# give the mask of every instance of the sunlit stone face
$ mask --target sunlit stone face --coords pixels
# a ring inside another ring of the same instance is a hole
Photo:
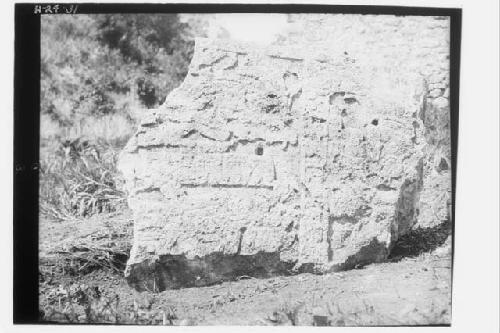
[[[239,274],[271,275],[291,271],[326,271],[384,259],[392,239],[402,230],[414,223],[414,208],[420,188],[420,127],[415,127],[418,102],[401,82],[385,88],[392,90],[388,100],[370,92],[377,90],[368,84],[361,84],[367,74],[355,66],[355,61],[347,55],[331,56],[325,51],[274,47],[262,48],[239,43],[218,42],[199,40],[186,81],[169,95],[164,105],[143,118],[141,127],[122,155],[120,166],[127,180],[130,207],[135,211],[134,245],[127,272],[132,285],[150,279],[144,275],[162,273],[163,288],[178,287],[181,279],[188,285],[207,284]],[[375,81],[367,80],[377,86],[384,80]],[[400,227],[396,219],[404,222]]]

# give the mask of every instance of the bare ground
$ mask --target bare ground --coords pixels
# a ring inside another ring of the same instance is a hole
[[[304,274],[261,279],[244,276],[237,280],[206,287],[169,290],[160,293],[146,292],[139,293],[127,285],[122,272],[130,248],[132,233],[131,211],[126,210],[117,214],[100,215],[88,220],[68,222],[56,222],[44,219],[40,219],[40,312],[42,321],[135,324],[193,325],[330,325],[334,326],[385,325],[448,325],[451,321],[451,270],[450,237],[441,247],[431,246],[423,247],[428,251],[414,256],[404,252],[410,245],[399,245],[399,252],[405,254],[395,256],[391,262],[369,265],[359,269],[322,275]],[[438,244],[444,242],[443,237],[438,237]],[[419,237],[412,236],[413,241]]]

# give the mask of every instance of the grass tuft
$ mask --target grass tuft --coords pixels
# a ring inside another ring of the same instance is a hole
[[[121,184],[119,174],[116,168],[116,163],[119,150],[104,141],[94,142],[78,138],[64,141],[54,149],[45,149],[40,160],[40,213],[58,220],[65,220],[84,217],[89,217],[95,214],[112,212],[125,205],[125,194],[120,188]]]

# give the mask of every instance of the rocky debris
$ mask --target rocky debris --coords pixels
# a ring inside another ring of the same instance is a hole
[[[136,135],[131,139],[120,158],[120,168],[126,180],[129,206],[134,212],[134,241],[126,272],[129,283],[139,290],[160,290],[189,286],[202,286],[244,275],[263,277],[294,272],[329,272],[385,260],[393,243],[416,224],[423,185],[426,142],[425,122],[421,117],[425,86],[418,75],[395,76],[392,72],[376,72],[372,64],[365,64],[344,53],[332,53],[328,47],[260,46],[236,42],[198,39],[188,74],[183,84],[169,95],[163,105],[145,116]]]

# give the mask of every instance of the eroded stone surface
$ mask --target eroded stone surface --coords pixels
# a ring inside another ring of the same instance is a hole
[[[451,218],[451,156],[449,90],[449,52],[450,24],[449,17],[369,15],[292,14],[289,21],[293,27],[285,34],[280,42],[283,46],[292,45],[301,45],[305,48],[314,49],[328,48],[330,52],[345,53],[353,56],[358,63],[377,73],[384,72],[391,73],[394,79],[417,73],[421,75],[425,82],[424,94],[422,102],[424,106],[418,116],[423,120],[426,145],[424,149],[423,172],[423,186],[420,197],[419,214],[415,227],[432,228]]]
[[[163,105],[145,116],[136,135],[130,141],[120,159],[120,167],[126,179],[130,206],[135,213],[134,242],[126,274],[130,283],[138,289],[164,289],[208,284],[242,275],[266,276],[294,271],[324,272],[384,260],[393,242],[416,223],[420,195],[422,191],[426,140],[421,114],[425,85],[418,76],[395,77],[389,72],[377,72],[368,64],[359,64],[354,57],[344,53],[332,53],[328,47],[303,48],[289,45],[264,47],[227,41],[213,41],[201,39],[196,42],[195,52],[188,75],[182,85],[171,93]]]

